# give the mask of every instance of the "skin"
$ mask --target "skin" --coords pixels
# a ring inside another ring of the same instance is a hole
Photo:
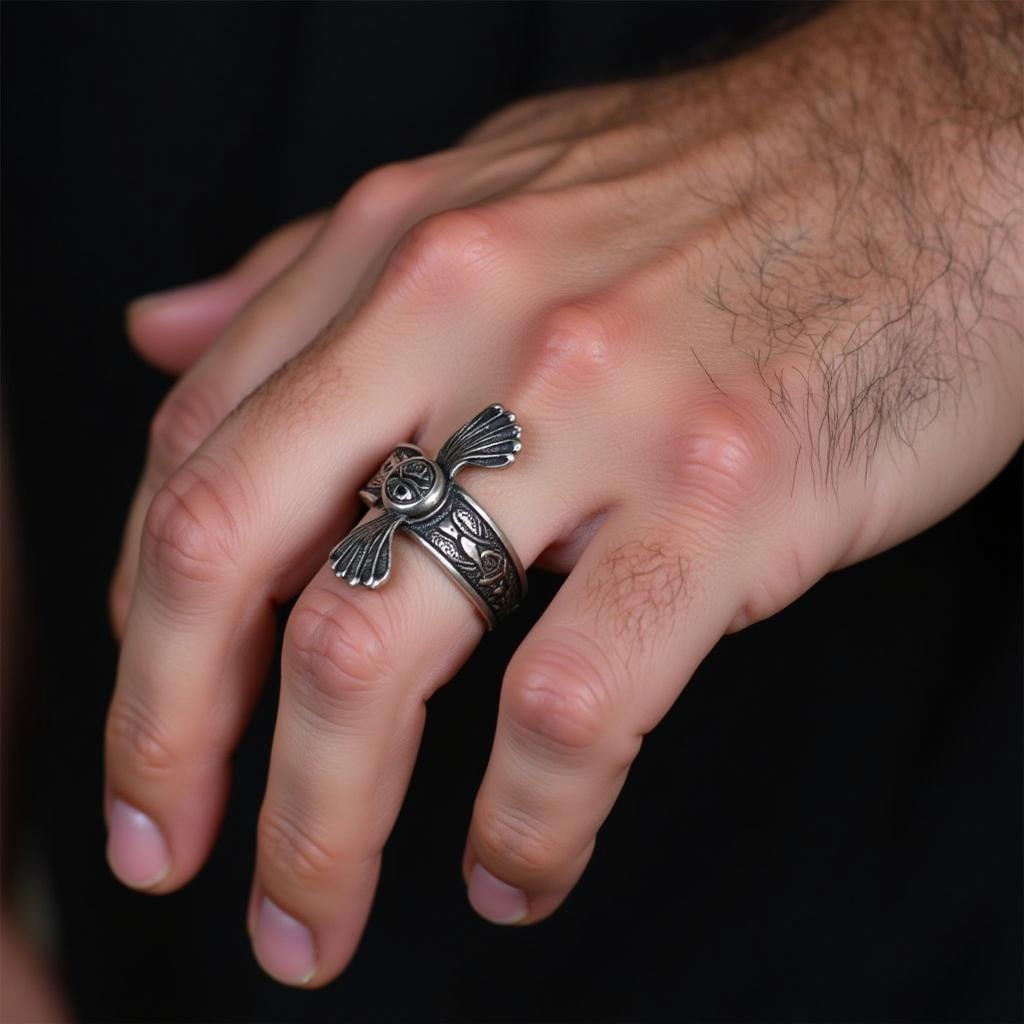
[[[182,375],[155,416],[148,460],[128,521],[110,602],[122,649],[106,737],[108,859],[127,885],[163,894],[186,884],[210,852],[228,791],[229,762],[273,650],[274,607],[299,594],[284,635],[281,694],[248,918],[257,959],[280,981],[315,986],[331,981],[352,957],[370,908],[383,849],[412,770],[429,697],[466,659],[484,630],[471,605],[428,556],[399,534],[392,577],[379,591],[354,590],[328,572],[325,555],[357,516],[356,492],[396,442],[414,441],[433,453],[452,430],[492,400],[515,411],[524,427],[522,455],[504,472],[467,470],[460,481],[505,529],[523,559],[570,575],[506,669],[491,757],[470,823],[462,867],[472,905],[492,921],[533,923],[554,912],[578,880],[639,747],[720,636],[778,612],[827,573],[886,549],[950,513],[1000,471],[1024,437],[1022,351],[1020,9],[1013,5],[839,7],[753,53],[709,69],[534,98],[496,114],[450,150],[369,173],[329,212],[276,232],[222,278],[138,302],[128,312],[129,335],[146,359]]]

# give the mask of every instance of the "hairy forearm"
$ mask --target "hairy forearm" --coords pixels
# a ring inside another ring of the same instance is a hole
[[[835,7],[817,23],[805,27],[806,39],[793,38],[792,45],[804,49],[823,88],[812,90],[810,104],[823,132],[831,135],[833,159],[846,144],[856,157],[859,171],[872,170],[878,177],[915,190],[942,221],[951,239],[971,240],[972,228],[1006,235],[992,278],[1024,294],[1024,261],[1019,234],[1024,174],[1024,5],[988,0],[969,2],[887,3],[848,3]]]
[[[773,405],[805,446],[818,478],[829,481],[845,463],[866,464],[880,445],[911,444],[944,407],[972,391],[981,374],[994,374],[1019,406],[1024,389],[1021,339],[1024,335],[1024,239],[1021,234],[1024,150],[1021,86],[1021,6],[984,3],[957,4],[852,4],[838,6],[767,47],[679,84],[706,94],[711,124],[721,117],[731,157],[709,171],[699,196],[730,218],[738,245],[708,293],[711,306],[729,318],[732,337],[754,360]]]
[[[1019,141],[1022,129],[1022,66],[1024,62],[1024,5],[1006,0],[975,0],[971,2],[953,2],[919,5],[900,12],[909,20],[912,31],[920,28],[918,45],[923,71],[934,70],[925,80],[938,86],[932,98],[936,107],[948,111],[951,117],[958,111],[973,130],[1009,128]]]

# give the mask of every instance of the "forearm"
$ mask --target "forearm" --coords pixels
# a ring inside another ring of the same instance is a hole
[[[992,407],[991,438],[999,451],[1021,439],[1024,268],[1022,264],[1021,202],[1024,159],[1019,69],[1020,9],[993,4],[856,4],[839,6],[764,48],[710,71],[680,78],[706,90],[712,123],[720,116],[729,127],[713,129],[716,150],[687,157],[688,163],[707,163],[699,198],[729,220],[739,245],[718,274],[708,299],[728,322],[733,342],[755,362],[773,405],[804,445],[821,480],[831,479],[841,464],[865,465],[880,445],[919,446],[921,429],[993,379],[1002,399]]]
[[[825,88],[805,90],[811,119],[821,127],[820,154],[833,162],[856,164],[857,179],[892,180],[906,192],[899,200],[912,207],[927,208],[950,243],[985,240],[987,274],[992,289],[1024,294],[1024,268],[1019,237],[1024,178],[1024,5],[980,0],[973,2],[893,3],[848,3],[836,7],[786,40],[781,50],[796,66],[804,56],[811,64],[810,79],[824,79]],[[792,70],[794,82],[810,81]]]

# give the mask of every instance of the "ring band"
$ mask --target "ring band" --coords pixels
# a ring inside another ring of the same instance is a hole
[[[512,611],[526,592],[526,576],[518,557],[500,529],[479,505],[457,483],[451,483],[447,499],[439,510],[426,519],[405,524],[406,532],[433,555],[467,594],[490,628]]]
[[[332,551],[328,561],[333,572],[351,584],[376,588],[387,580],[391,570],[393,534],[400,529],[429,550],[470,599],[490,629],[511,612],[526,593],[526,577],[520,559],[500,528],[469,494],[453,478],[465,466],[500,468],[511,464],[521,448],[521,428],[500,405],[491,405],[452,434],[432,461],[416,444],[398,445],[359,493],[364,502],[380,514],[354,528]]]

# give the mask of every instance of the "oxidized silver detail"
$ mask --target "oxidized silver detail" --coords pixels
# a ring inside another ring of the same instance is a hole
[[[360,492],[361,499],[380,514],[354,528],[330,553],[329,564],[336,575],[354,585],[376,588],[390,577],[392,538],[399,527],[428,550],[456,580],[491,627],[517,605],[526,591],[526,577],[519,559],[507,539],[490,517],[452,478],[466,466],[500,468],[511,464],[521,448],[521,426],[499,405],[491,405],[452,434],[432,461],[415,444],[398,445]]]
[[[390,470],[384,480],[381,490],[381,501],[384,508],[403,514],[410,518],[417,518],[430,514],[440,505],[447,493],[449,484],[448,477],[438,463],[423,456],[418,456],[402,461]]]

